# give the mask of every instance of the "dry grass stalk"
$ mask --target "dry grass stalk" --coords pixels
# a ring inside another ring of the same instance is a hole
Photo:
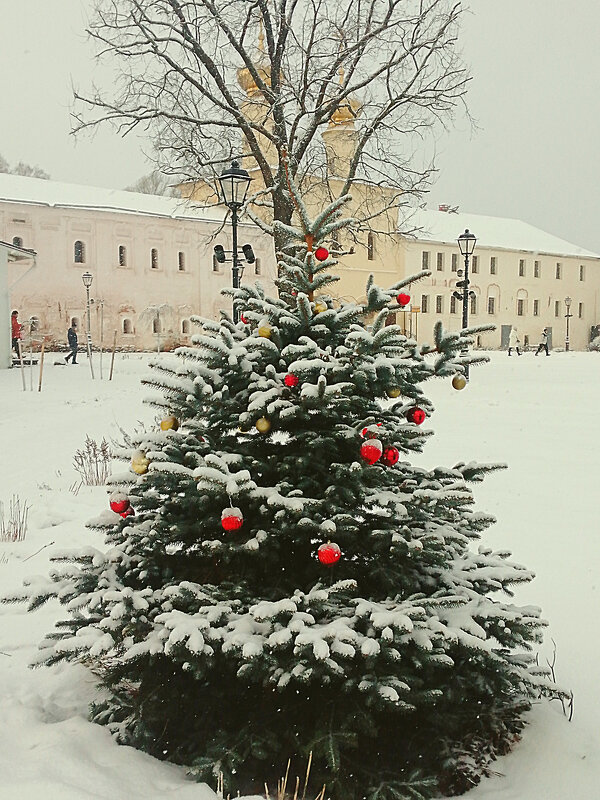
[[[11,542],[22,541],[26,538],[27,529],[28,513],[30,506],[17,495],[13,495],[10,501],[8,519],[5,517],[4,504],[0,502],[0,541],[6,541]]]
[[[285,776],[278,781],[277,786],[277,791],[276,800],[286,800],[286,793],[291,761],[289,758],[286,769]],[[302,796],[301,800],[305,800],[310,773],[312,762],[312,751],[310,751],[304,782]],[[298,795],[300,783],[300,779],[297,775],[294,789],[293,800],[298,800]],[[325,783],[314,800],[325,800],[326,785]],[[265,796],[266,800],[271,800],[267,783],[265,782],[264,786],[265,790]]]
[[[111,456],[108,442],[104,439],[99,443],[87,436],[86,437],[84,449],[76,451],[73,461],[74,468],[81,475],[82,481],[85,485],[105,485],[110,473],[110,464]]]

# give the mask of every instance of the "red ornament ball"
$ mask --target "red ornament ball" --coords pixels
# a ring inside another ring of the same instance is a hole
[[[240,317],[241,322],[244,324],[248,324],[249,321],[247,317],[242,313]]]
[[[122,512],[121,511],[120,515],[122,518],[126,518],[130,516],[135,515],[135,513],[134,509],[130,506]]]
[[[424,410],[419,407],[415,407],[406,412],[406,418],[408,421],[418,425],[422,424],[426,417]]]
[[[224,530],[229,531],[239,530],[243,524],[243,516],[239,508],[234,507],[230,508],[224,509],[222,513],[221,523]]]
[[[400,454],[399,450],[395,447],[392,446],[385,449],[382,456],[382,460],[389,466],[393,466],[398,462]]]
[[[361,437],[371,439],[376,438],[378,434],[374,429],[374,427],[379,427],[383,424],[380,422],[375,425],[364,427],[361,432]]]
[[[400,306],[405,306],[409,304],[411,298],[409,294],[404,293],[400,293],[397,297],[397,301]]]
[[[381,458],[383,447],[381,443],[378,439],[369,439],[362,444],[360,452],[361,456],[368,464],[373,465]]]
[[[326,260],[329,256],[329,252],[326,248],[321,246],[322,247],[318,247],[314,253],[315,260],[322,262]]]
[[[318,548],[318,557],[320,562],[326,566],[333,566],[341,558],[342,554],[340,547],[335,543],[327,542],[329,543],[323,544]]]
[[[289,372],[284,378],[284,383],[287,387],[292,388],[296,387],[299,383],[299,378],[295,375]]]
[[[121,514],[126,511],[130,506],[130,502],[128,497],[124,494],[120,492],[114,492],[110,497],[109,501],[110,509],[116,513]]]

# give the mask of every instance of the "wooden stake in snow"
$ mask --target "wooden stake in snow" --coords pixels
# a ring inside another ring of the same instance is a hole
[[[115,329],[114,333],[113,346],[112,350],[110,368],[109,377],[109,381],[112,380],[114,363],[116,348],[117,336],[117,332]]]
[[[43,367],[44,363],[45,343],[46,342],[42,342],[40,357],[40,368],[39,375],[38,392],[41,392],[42,388]]]
[[[17,342],[18,351],[18,355],[20,360],[20,364],[22,379],[23,391],[26,391],[26,381],[24,369],[23,355],[22,351],[21,342],[19,339]]]

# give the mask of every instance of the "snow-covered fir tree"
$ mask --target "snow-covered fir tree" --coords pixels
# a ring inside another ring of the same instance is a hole
[[[339,800],[425,798],[464,792],[485,775],[491,761],[516,743],[533,699],[560,695],[533,653],[545,625],[537,608],[510,604],[512,586],[532,580],[533,573],[479,542],[494,518],[474,510],[470,486],[496,467],[464,463],[428,470],[410,463],[410,454],[421,451],[430,432],[418,424],[435,411],[420,387],[431,377],[450,380],[479,358],[463,353],[474,332],[449,333],[436,326],[433,346],[419,346],[388,320],[408,279],[385,291],[369,280],[364,305],[334,303],[325,293],[335,261],[320,245],[345,224],[342,198],[311,221],[297,197],[298,227],[281,230],[290,243],[279,259],[281,299],[268,298],[257,284],[231,292],[242,316],[237,326],[226,313],[219,322],[204,320],[192,346],[179,349],[173,361],[156,361],[149,381],[165,421],[120,454],[130,460],[131,470],[114,480],[112,506],[94,525],[107,528],[107,551],[89,547],[55,556],[56,567],[48,580],[31,582],[13,600],[27,600],[31,609],[56,596],[69,614],[42,643],[39,662],[82,661],[102,677],[103,698],[92,707],[92,719],[108,726],[118,740],[182,765],[209,782],[223,772],[225,791],[262,792],[265,781],[273,787],[290,757],[297,771],[312,752],[309,797],[327,784],[326,796]]]

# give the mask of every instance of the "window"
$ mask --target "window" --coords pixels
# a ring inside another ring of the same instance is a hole
[[[495,313],[495,298],[493,297],[488,297],[487,306],[488,314],[490,315],[494,315]]]
[[[178,255],[178,271],[185,271],[186,266],[185,263],[185,253],[179,250]]]
[[[430,253],[427,251],[423,251],[422,254],[422,270],[427,270],[429,269],[430,257]]]
[[[190,332],[190,321],[186,319],[184,319],[181,324],[181,328],[182,334],[189,334]]]
[[[450,313],[453,314],[457,313],[457,300],[456,298],[453,294],[450,298]]]
[[[541,276],[541,263],[539,260],[535,260],[537,261],[534,261],[534,278],[540,278]]]
[[[134,332],[133,327],[132,320],[128,318],[124,318],[122,321],[122,330],[123,334],[133,334]]]
[[[561,262],[557,262],[556,264],[555,277],[557,279],[562,279],[562,266]]]
[[[443,296],[441,295],[437,295],[436,298],[436,313],[440,314],[443,313]]]
[[[470,313],[475,316],[478,312],[477,311],[477,296],[475,295],[470,298]]]
[[[118,249],[118,262],[120,267],[127,267],[127,257],[126,246],[120,245]]]
[[[456,272],[458,271],[458,254],[454,253],[453,253],[451,257],[451,271]]]
[[[495,275],[497,274],[497,257],[490,257],[490,274]]]
[[[581,319],[583,318],[584,309],[584,305],[583,302],[579,302],[578,305],[578,318]]]
[[[555,301],[555,306],[554,313],[555,317],[559,317],[560,315],[560,301]]]
[[[260,258],[256,257],[254,264],[254,274],[257,275],[261,275],[262,273],[261,262]]]
[[[373,261],[375,257],[375,240],[373,232],[369,232],[367,240],[367,257],[369,261]]]
[[[220,271],[221,264],[217,261],[216,255],[213,255],[212,260],[212,264],[213,272],[219,273]]]
[[[517,316],[524,316],[525,304],[525,300],[523,299],[518,299],[517,302]]]
[[[21,248],[23,247],[23,241],[22,237],[16,236],[14,236],[12,242],[13,246]]]
[[[158,256],[158,251],[156,248],[152,248],[151,251],[151,268],[154,269],[158,269],[159,265]]]
[[[579,269],[579,281],[583,282],[585,279],[585,266],[580,264]],[[14,239],[13,242],[14,244]]]
[[[159,334],[161,331],[161,325],[159,317],[155,317],[152,326],[154,335],[155,334]]]
[[[437,271],[443,271],[444,267],[444,254],[439,252],[438,251],[436,258],[436,263]]]
[[[428,307],[429,305],[429,296],[427,295],[422,295],[421,298],[421,313],[428,313],[429,309]]]
[[[83,241],[77,240],[74,244],[74,263],[85,263],[85,245]]]
[[[534,298],[533,303],[533,316],[539,316],[539,300]]]
[[[519,277],[525,277],[526,271],[526,263],[524,259],[520,259],[519,262],[519,271],[518,273]]]
[[[477,274],[479,271],[479,257],[477,256],[472,256],[472,268],[471,270],[473,274]]]

